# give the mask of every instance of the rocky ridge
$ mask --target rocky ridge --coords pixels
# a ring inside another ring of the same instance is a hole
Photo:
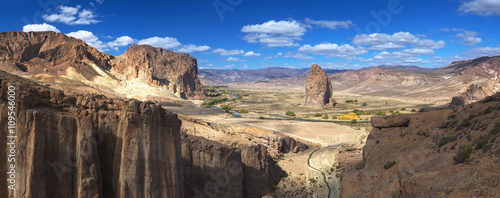
[[[373,128],[361,153],[355,149],[351,151],[344,151],[337,159],[343,159],[350,169],[341,174],[341,197],[485,197],[494,197],[500,193],[500,137],[500,92],[494,95],[486,97],[482,101],[452,109],[442,110],[409,115],[402,115],[391,117],[373,118],[372,122]],[[355,157],[355,153],[362,155],[362,159]]]

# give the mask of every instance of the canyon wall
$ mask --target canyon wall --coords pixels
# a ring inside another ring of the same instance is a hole
[[[0,154],[0,159],[7,161],[7,153],[11,152],[7,142],[15,141],[15,191],[7,189],[9,174],[0,174],[0,197],[173,197],[183,197],[183,180],[181,148],[179,131],[181,123],[176,115],[151,102],[141,102],[134,100],[111,99],[98,95],[80,95],[68,96],[60,91],[41,86],[19,77],[0,71],[0,122],[1,134],[0,143],[5,148]],[[15,96],[16,138],[7,138],[8,134],[8,86],[15,86]],[[0,169],[5,173],[10,171],[10,163],[0,163]]]

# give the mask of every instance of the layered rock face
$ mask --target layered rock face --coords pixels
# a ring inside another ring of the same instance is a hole
[[[159,48],[155,48],[147,45],[136,45],[132,44],[126,52],[112,61],[113,65],[112,71],[117,74],[126,75],[128,79],[139,79],[145,82],[155,84],[155,85],[168,87],[172,93],[182,98],[186,98],[201,99],[205,97],[204,89],[198,78],[198,73],[197,62],[195,58],[185,53],[181,54],[172,51]]]
[[[381,118],[375,118],[372,122],[373,128],[362,151],[362,158],[355,162],[356,157],[344,155],[352,169],[341,174],[341,197],[495,197],[500,194],[500,93],[484,98],[479,102],[453,109],[442,110],[409,115]]]
[[[7,174],[0,174],[0,197],[165,197],[183,197],[183,180],[180,135],[180,121],[175,114],[165,110],[159,105],[131,100],[111,99],[97,95],[82,95],[68,96],[61,92],[41,86],[21,78],[0,71],[0,123],[1,133],[0,144],[6,146],[8,141],[16,141],[15,173],[16,179],[15,191],[7,189]],[[8,139],[8,105],[7,86],[15,86],[16,138]],[[9,171],[10,163],[0,163],[0,168],[4,173]],[[7,160],[8,147],[4,152],[0,152],[0,159]]]
[[[68,67],[73,67],[79,73],[89,80],[100,74],[91,66],[93,64],[102,69],[111,69],[108,61],[113,58],[111,55],[105,54],[92,47],[89,46],[82,41],[59,33],[51,32],[4,32],[0,34],[0,62],[5,70],[9,70],[9,72],[16,70],[36,74],[44,73],[56,75],[61,75],[65,74]]]
[[[326,105],[332,107],[336,104],[329,104],[331,99],[333,90],[332,85],[326,73],[322,69],[319,65],[315,64],[311,66],[310,72],[307,78],[306,83],[306,97],[304,106],[314,108],[322,108]]]

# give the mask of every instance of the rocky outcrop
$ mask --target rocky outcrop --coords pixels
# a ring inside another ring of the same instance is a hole
[[[89,81],[99,74],[92,66],[93,64],[102,69],[110,69],[109,61],[113,58],[112,56],[101,52],[94,48],[89,46],[81,40],[67,36],[63,34],[52,32],[4,32],[0,34],[0,70],[28,72],[32,74],[36,74],[45,73],[55,75],[63,75],[70,66]]]
[[[350,160],[348,164],[359,164],[353,168],[341,174],[341,197],[496,197],[500,192],[500,127],[500,92],[479,102],[453,109],[434,111],[410,115],[406,115],[409,121],[401,121],[403,116],[389,117],[373,123],[374,127],[369,136],[362,152],[362,158],[355,162],[356,157],[350,156],[343,157]]]
[[[0,132],[2,136],[0,144],[5,146],[9,142],[15,141],[15,191],[8,189],[10,175],[0,173],[0,197],[183,197],[183,181],[181,148],[179,131],[181,123],[177,115],[165,110],[161,106],[148,102],[140,102],[136,100],[111,99],[98,95],[80,95],[68,96],[59,91],[41,86],[16,76],[0,71]],[[9,86],[15,86],[15,108],[16,128],[15,137],[8,138],[8,120],[9,111],[8,92]],[[11,163],[0,163],[0,169],[5,173],[10,170]],[[7,152],[0,152],[0,159],[7,159]]]
[[[329,79],[326,73],[322,69],[319,65],[315,64],[311,66],[310,72],[307,78],[306,83],[306,97],[304,106],[314,108],[323,108],[325,105],[330,106],[335,106],[335,104],[328,105],[332,96],[332,90],[333,92],[332,84]]]
[[[409,124],[410,120],[408,117],[404,116],[397,116],[393,117],[385,116],[373,116],[375,117],[371,117],[371,121],[372,127],[377,128],[383,128],[402,127],[407,127]]]
[[[466,92],[452,98],[452,103],[451,101],[450,106],[460,106],[462,105],[469,104],[472,102],[478,101],[483,99],[488,96],[493,95],[494,91],[484,87],[480,85],[472,84],[467,88]]]
[[[121,55],[112,61],[112,72],[123,75],[130,79],[138,79],[145,82],[159,86],[164,86],[177,96],[183,98],[201,99],[205,97],[204,89],[198,78],[198,73],[197,62],[195,58],[185,53],[182,54],[160,48],[156,48],[148,45],[136,45],[132,44],[123,55]]]

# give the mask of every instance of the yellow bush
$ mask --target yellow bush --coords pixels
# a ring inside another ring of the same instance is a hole
[[[342,115],[338,117],[338,119],[349,120],[358,120],[362,119],[360,118],[354,113],[350,113],[348,114]]]

